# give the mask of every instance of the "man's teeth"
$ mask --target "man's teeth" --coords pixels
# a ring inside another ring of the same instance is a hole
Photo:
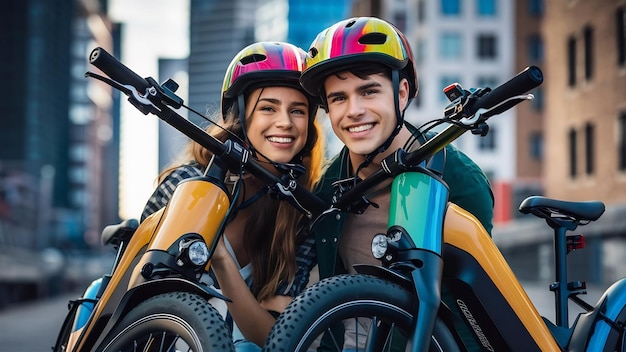
[[[289,143],[293,142],[294,139],[289,137],[267,137],[268,141],[276,143]]]
[[[358,126],[354,127],[350,127],[349,130],[348,128],[349,132],[362,132],[371,129],[373,126],[373,124],[365,124],[363,125]]]

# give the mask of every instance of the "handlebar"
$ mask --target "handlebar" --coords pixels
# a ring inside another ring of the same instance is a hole
[[[296,181],[290,180],[284,180],[270,172],[255,159],[248,157],[249,153],[244,147],[233,141],[222,142],[211,135],[177,113],[168,106],[182,104],[182,99],[172,100],[173,92],[167,92],[152,78],[142,78],[102,48],[96,47],[89,56],[89,62],[99,69],[113,81],[108,83],[119,89],[126,89],[125,94],[129,97],[129,101],[145,114],[152,113],[182,133],[219,157],[223,158],[230,170],[236,172],[241,167],[268,185],[275,186],[279,192],[287,200],[310,217],[315,217],[328,208],[325,203]],[[91,76],[102,79],[96,75],[87,73]],[[133,88],[135,92],[130,91],[129,86]]]
[[[393,177],[410,166],[417,165],[439,151],[466,132],[469,128],[456,124],[452,124],[427,141],[414,151],[407,153],[401,149],[391,154],[382,161],[382,168],[378,170],[346,192],[336,201],[334,207],[341,209],[346,209],[352,205],[363,200],[363,196],[368,191],[389,177]],[[537,66],[530,66],[506,82],[465,105],[460,115],[467,117],[473,116],[482,109],[489,111],[481,116],[483,121],[490,117],[501,113],[520,103],[522,99],[512,99],[540,85],[543,81],[543,74]]]
[[[474,115],[480,109],[489,109],[509,99],[518,95],[523,94],[540,85],[543,81],[543,75],[540,69],[535,66],[530,66],[525,69],[509,80],[478,99],[470,108],[469,115]],[[511,101],[490,112],[490,116],[499,114],[509,109],[521,101]]]
[[[98,68],[110,78],[123,85],[129,85],[135,88],[140,93],[145,94],[146,90],[151,86],[146,79],[142,78],[102,48],[98,47],[93,49],[89,57],[89,62],[93,65]]]

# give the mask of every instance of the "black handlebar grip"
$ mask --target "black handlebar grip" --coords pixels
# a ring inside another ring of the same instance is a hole
[[[98,68],[110,78],[119,83],[125,85],[131,85],[139,92],[143,94],[150,86],[146,80],[138,75],[133,71],[123,64],[101,47],[94,48],[89,56],[89,62]]]
[[[512,78],[508,81],[497,87],[477,100],[472,109],[475,113],[479,108],[484,108],[488,109],[516,95],[524,94],[530,90],[540,85],[543,81],[543,75],[540,69],[535,66],[530,66]]]

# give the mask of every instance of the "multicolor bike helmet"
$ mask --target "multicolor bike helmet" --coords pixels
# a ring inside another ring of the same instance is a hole
[[[399,83],[401,78],[407,78],[409,86],[408,106],[410,102],[417,94],[418,86],[417,75],[414,63],[413,53],[406,38],[395,26],[381,19],[373,17],[357,17],[338,22],[320,33],[312,43],[306,58],[306,67],[299,81],[306,91],[320,98],[325,108],[327,107],[323,85],[327,76],[333,73],[346,71],[364,64],[371,63],[382,64],[391,68],[391,78],[394,91],[394,100],[396,115],[396,127],[387,140],[372,153],[368,155],[361,167],[367,166],[375,156],[388,148],[404,123],[404,111],[399,110]]]
[[[244,48],[233,58],[226,71],[223,83],[221,101],[222,117],[226,118],[229,110],[233,103],[237,104],[239,117],[242,127],[243,138],[249,143],[246,133],[245,114],[245,94],[257,88],[273,86],[282,86],[297,89],[303,93],[309,101],[309,118],[307,142],[303,151],[311,149],[317,140],[317,136],[314,122],[319,104],[319,99],[307,93],[298,82],[305,64],[306,52],[302,49],[286,42],[257,42]],[[250,144],[253,154],[255,149]]]
[[[239,96],[252,89],[270,86],[285,86],[303,90],[299,83],[299,78],[304,67],[306,53],[300,48],[288,43],[280,42],[257,42],[242,49],[233,59],[227,68],[223,83],[221,101],[222,112],[225,116],[228,109]],[[243,106],[239,106],[242,112]]]
[[[410,100],[415,97],[418,89],[417,76],[414,64],[413,53],[405,36],[393,25],[381,19],[373,17],[358,17],[341,21],[321,32],[312,43],[306,59],[306,67],[300,79],[302,86],[312,95],[321,96],[324,80],[329,74],[342,71],[353,67],[356,63],[361,64],[367,62],[384,64],[394,70],[403,71],[409,82],[410,89],[409,96]]]

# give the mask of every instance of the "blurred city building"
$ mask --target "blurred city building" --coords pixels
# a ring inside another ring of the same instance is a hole
[[[163,170],[176,160],[181,152],[189,141],[190,139],[160,119],[158,122],[158,171]],[[168,79],[172,79],[179,85],[179,89],[176,91],[176,95],[187,101],[189,84],[188,69],[188,62],[187,58],[179,59],[171,59],[161,58],[158,60],[159,78],[159,82],[163,83]],[[177,111],[181,116],[185,117],[189,116],[187,109],[182,108]]]
[[[117,126],[115,100],[108,86],[84,78],[89,50],[97,45],[113,50],[115,28],[106,18],[106,2],[94,0],[67,1],[63,0],[12,0],[3,3],[0,13],[0,63],[0,94],[5,113],[0,130],[0,259],[3,269],[0,275],[0,303],[26,296],[36,296],[40,290],[46,290],[48,280],[58,273],[50,271],[59,269],[58,257],[45,248],[56,247],[64,251],[79,249],[99,248],[99,234],[104,224],[117,221]]]
[[[609,204],[625,203],[626,194],[626,2],[616,0],[612,1],[546,2],[545,19],[541,25],[545,42],[547,74],[544,130],[546,141],[544,182],[547,196],[577,200],[600,199]]]
[[[504,221],[525,216],[516,210],[523,199],[530,195],[540,195],[544,194],[542,178],[544,157],[544,119],[545,83],[529,92],[535,96],[532,101],[519,104],[515,109],[517,115],[515,119],[515,149],[516,177],[512,182],[502,182],[498,183],[500,195],[509,200],[510,207],[500,207],[500,219]],[[544,18],[544,0],[516,0],[515,5],[515,71],[518,72],[532,65],[540,67],[546,76],[548,68],[545,64],[545,53],[543,35],[541,31],[541,24]]]
[[[84,77],[87,66],[86,58],[91,48],[98,45],[112,50],[114,27],[106,20],[106,3],[94,0],[68,1],[61,0],[47,1],[30,0],[26,1],[9,1],[4,5],[0,16],[3,53],[0,67],[1,77],[5,83],[0,88],[3,105],[7,108],[0,135],[0,172],[8,177],[19,173],[25,190],[16,192],[8,182],[3,182],[5,195],[30,192],[33,202],[29,211],[16,211],[8,204],[23,225],[28,227],[28,233],[20,237],[33,248],[42,248],[50,245],[83,246],[100,240],[92,235],[106,223],[117,220],[117,198],[111,189],[116,187],[118,170],[116,165],[117,155],[115,110],[111,89]]]
[[[591,1],[556,1],[518,0],[517,13],[527,15],[518,17],[517,48],[517,67],[523,66],[525,60],[530,64],[538,64],[544,72],[544,84],[534,92],[536,98],[532,105],[518,106],[518,146],[519,183],[540,184],[545,196],[573,201],[601,200],[607,205],[606,213],[597,221],[575,231],[586,235],[585,250],[579,253],[572,253],[570,263],[579,278],[593,282],[608,283],[625,276],[626,222],[626,3],[618,0],[597,2]],[[528,278],[548,278],[552,240],[552,234],[543,222],[530,220],[508,223],[493,234],[500,248],[506,248],[509,262]],[[531,181],[539,176],[541,182]]]

